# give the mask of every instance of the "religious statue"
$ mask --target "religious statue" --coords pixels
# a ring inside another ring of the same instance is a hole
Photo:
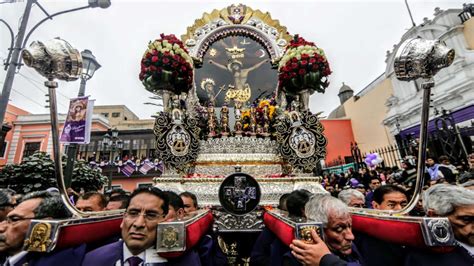
[[[171,112],[174,125],[175,124],[181,124],[183,119],[183,113],[181,109],[180,111],[180,103],[179,99],[174,99],[172,104],[172,108],[173,108]]]
[[[210,137],[214,137],[216,134],[216,120],[217,120],[215,115],[214,108],[212,104],[209,104],[207,111],[208,111],[208,126],[209,132],[208,136]]]
[[[270,135],[269,132],[269,126],[270,122],[269,115],[269,111],[268,106],[265,105],[263,108],[263,126],[261,135],[265,137],[268,137]]]
[[[214,106],[215,106],[216,96],[214,90],[215,82],[213,79],[207,78],[201,82],[201,89],[205,91],[209,99],[208,103],[210,103]]]
[[[300,110],[300,105],[299,96],[295,96],[297,97],[291,102],[291,111],[299,112]]]
[[[225,102],[221,109],[221,131],[222,136],[228,136],[230,131],[229,124],[229,110],[226,103]]]
[[[257,131],[257,124],[256,109],[254,104],[252,104],[250,110],[250,134],[251,136],[255,136]]]
[[[240,110],[236,108],[235,111],[235,115],[236,121],[234,127],[236,137],[237,136],[241,136],[243,131],[242,118]]]

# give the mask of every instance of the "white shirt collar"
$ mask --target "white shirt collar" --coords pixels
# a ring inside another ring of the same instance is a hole
[[[167,262],[167,259],[159,256],[154,248],[150,248],[135,256],[141,258],[143,262],[142,265],[146,263],[162,263]],[[124,260],[123,266],[129,266],[127,259],[134,256],[129,250],[124,241],[123,243],[123,262]],[[116,265],[121,265],[119,260]]]
[[[26,251],[22,251],[18,253],[13,256],[9,257],[8,260],[10,265],[14,265],[18,262],[25,256],[26,256],[28,252]]]
[[[123,258],[124,266],[128,266],[129,265],[127,259],[134,256],[138,257],[142,259],[142,266],[145,261],[145,251],[142,252],[136,255],[133,255],[129,250],[124,241],[123,243]]]

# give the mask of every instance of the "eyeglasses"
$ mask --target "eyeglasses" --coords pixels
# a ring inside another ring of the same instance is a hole
[[[128,210],[125,212],[125,216],[129,218],[134,220],[138,219],[139,216],[143,215],[145,220],[151,222],[159,220],[160,218],[164,218],[165,216],[166,215],[150,211],[148,212],[145,211],[145,212],[137,210],[131,209],[132,210]]]
[[[6,224],[14,224],[21,221],[33,219],[40,219],[37,217],[28,217],[12,216],[7,216],[5,220],[4,221],[8,223]]]

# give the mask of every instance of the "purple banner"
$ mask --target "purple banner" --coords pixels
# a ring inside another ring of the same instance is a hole
[[[66,119],[60,139],[60,143],[72,143],[85,144],[89,143],[90,139],[91,115],[92,117],[93,102],[87,97],[81,97],[79,98],[71,99],[68,112]]]

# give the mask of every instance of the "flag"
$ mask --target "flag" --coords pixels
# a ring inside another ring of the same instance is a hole
[[[128,165],[126,165],[121,168],[121,172],[128,177],[132,176],[131,175],[135,170],[136,169],[132,166],[127,164]]]
[[[139,170],[142,174],[146,175],[148,171],[152,169],[154,166],[153,164],[148,162],[149,163],[144,163],[143,166],[141,166]]]
[[[90,100],[88,96],[86,97],[82,97],[71,99],[66,119],[64,123],[63,130],[60,137],[60,142],[66,144],[72,143],[83,144],[88,144],[90,140],[93,106],[95,100]]]

